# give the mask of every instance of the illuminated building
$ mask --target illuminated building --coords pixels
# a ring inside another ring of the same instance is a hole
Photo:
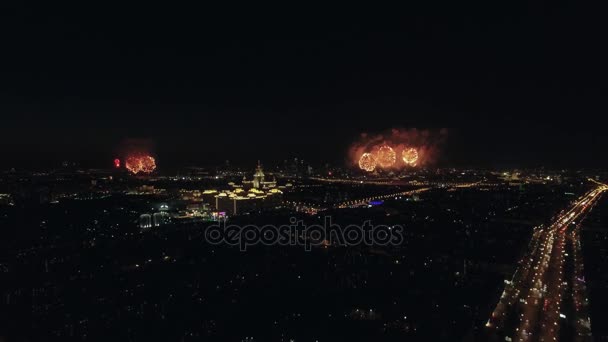
[[[246,177],[243,177],[243,188],[248,189],[252,187],[258,189],[264,189],[275,188],[277,184],[273,176],[273,181],[265,181],[265,175],[261,166],[260,162],[258,160],[258,164],[252,180],[247,180]]]
[[[169,222],[169,217],[170,217],[168,213],[164,211],[152,214],[153,227],[158,227],[165,224]]]
[[[265,191],[253,188],[246,192],[242,189],[237,189],[234,191],[223,191],[215,195],[215,207],[217,211],[225,212],[231,215],[235,215],[259,210],[278,207],[282,205],[283,199],[283,192],[278,189],[272,189]]]
[[[150,214],[141,214],[139,218],[139,227],[142,229],[147,229],[152,227],[152,218]]]
[[[227,190],[205,190],[199,195],[203,202],[207,203],[218,212],[224,212],[230,215],[236,215],[281,206],[283,202],[283,192],[277,186],[276,180],[268,181],[259,162],[254,174],[252,180],[247,180],[245,176],[242,184],[229,183],[231,189]]]
[[[0,194],[0,205],[14,205],[14,203],[11,195],[9,194]]]

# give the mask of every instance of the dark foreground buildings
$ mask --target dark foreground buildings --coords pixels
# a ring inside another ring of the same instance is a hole
[[[535,182],[492,179],[490,174],[458,172],[435,181],[429,175],[426,182],[386,184],[295,179],[291,190],[283,192],[287,180],[246,179],[224,188],[226,180],[131,180],[116,186],[115,179],[99,194],[96,189],[105,184],[99,180],[92,190],[90,181],[82,183],[80,195],[66,196],[50,201],[4,201],[0,207],[0,224],[5,227],[0,256],[0,336],[7,341],[119,340],[124,341],[313,341],[317,340],[382,341],[436,341],[481,340],[489,316],[528,245],[535,226],[549,221],[590,186],[584,179]],[[287,224],[293,217],[307,224],[322,224],[325,216],[343,227],[369,220],[376,224],[404,226],[403,241],[397,245],[347,246],[323,244],[306,251],[303,246],[255,245],[242,252],[237,246],[205,243],[204,232],[217,220],[203,218],[203,208],[210,211],[226,210],[230,224]],[[587,285],[590,291],[592,330],[599,341],[604,335],[602,312],[604,285],[603,202],[592,213],[582,233]],[[272,194],[279,190],[286,198],[282,205],[258,206],[241,212],[241,203],[258,203],[254,199]],[[287,203],[308,203],[320,211],[298,211]],[[360,202],[355,199],[383,196],[383,201]],[[141,230],[141,214],[149,213],[144,222],[151,227]],[[399,195],[414,189],[428,189],[412,195]],[[141,188],[141,182],[154,182],[154,187]],[[204,192],[217,187],[217,193]],[[219,199],[224,192],[227,202]]]

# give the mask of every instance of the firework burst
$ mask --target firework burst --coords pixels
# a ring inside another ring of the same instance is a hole
[[[358,163],[360,168],[361,169],[365,171],[371,172],[375,170],[377,164],[376,160],[372,154],[370,153],[363,153],[360,158]]]
[[[443,129],[435,131],[413,129],[393,129],[377,134],[372,135],[363,133],[358,140],[351,144],[348,155],[350,162],[361,169],[370,172],[379,169],[390,171],[400,170],[409,167],[426,167],[436,163],[440,157],[441,148],[447,137],[447,130]],[[371,161],[375,160],[375,164]]]
[[[402,158],[404,162],[408,165],[413,166],[415,166],[418,160],[418,151],[414,148],[409,147],[411,148],[405,148],[402,153]]]
[[[147,155],[132,155],[127,158],[125,162],[125,166],[130,172],[134,174],[143,173],[148,174],[153,172],[156,168],[156,163],[155,159],[151,156]]]
[[[396,159],[396,154],[393,148],[387,145],[381,145],[375,153],[375,157],[379,166],[383,168],[389,168],[395,165]]]

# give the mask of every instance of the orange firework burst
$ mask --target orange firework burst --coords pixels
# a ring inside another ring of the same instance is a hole
[[[396,160],[396,154],[393,148],[387,145],[382,145],[377,151],[375,154],[376,160],[379,166],[383,168],[387,168],[391,167],[395,164]]]
[[[133,155],[126,158],[125,166],[132,174],[144,173],[148,174],[152,172],[156,169],[156,163],[154,158],[148,155]]]
[[[415,166],[418,160],[418,151],[414,148],[405,148],[402,153],[402,158],[404,162],[408,165]]]
[[[156,163],[154,158],[150,156],[145,156],[141,158],[141,171],[144,173],[149,173],[153,172],[156,168]]]
[[[428,166],[437,162],[442,147],[447,137],[447,130],[443,129],[435,131],[413,129],[402,129],[397,128],[374,134],[362,133],[359,139],[351,144],[348,153],[349,162],[353,165],[363,169],[362,164],[367,165],[367,161],[371,157],[362,157],[366,153],[370,153],[375,161],[375,166],[374,170],[381,169],[388,171],[395,171],[406,168]]]
[[[359,165],[360,169],[370,172],[374,171],[376,167],[376,159],[369,153],[363,153],[359,160]]]

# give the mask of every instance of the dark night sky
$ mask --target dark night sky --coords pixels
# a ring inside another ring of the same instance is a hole
[[[484,2],[480,4],[453,4],[363,11],[325,8],[322,12],[297,8],[225,8],[118,7],[86,5],[60,8],[53,4],[5,9],[1,15],[2,54],[0,91],[2,166],[35,166],[71,159],[92,166],[108,165],[126,139],[148,139],[162,164],[175,166],[205,164],[227,159],[249,163],[259,158],[270,162],[296,156],[318,162],[342,163],[348,146],[362,132],[380,132],[394,127],[439,129],[447,126],[449,133],[441,161],[443,165],[605,167],[608,142],[601,119],[605,115],[606,57],[599,13],[572,4],[529,1],[524,4]]]

